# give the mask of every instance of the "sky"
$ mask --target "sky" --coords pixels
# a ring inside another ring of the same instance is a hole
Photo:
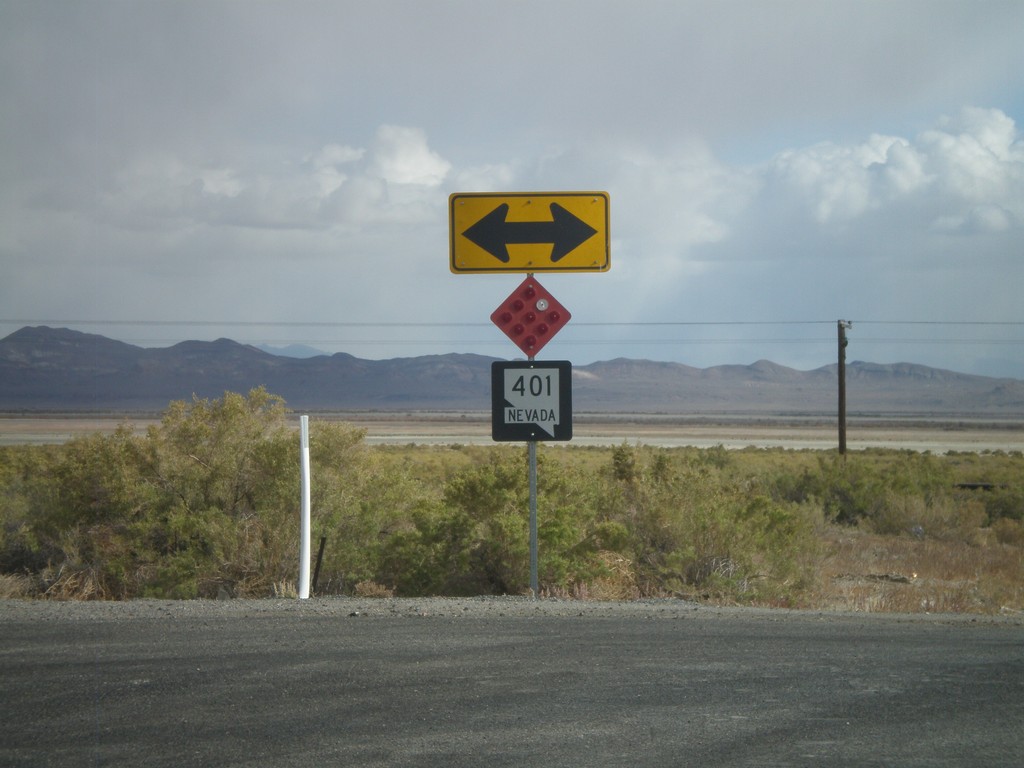
[[[515,360],[523,355],[488,319],[524,274],[453,274],[449,268],[448,196],[455,192],[604,191],[610,196],[610,271],[537,276],[573,316],[540,356],[582,364],[625,356],[701,366],[769,360],[806,371],[837,361],[837,321],[850,320],[848,361],[911,362],[976,374],[1024,378],[1024,45],[1024,3],[960,0],[511,0],[237,1],[215,0],[0,0],[0,338],[27,324],[69,327],[149,347],[220,337],[281,347],[294,343],[375,359],[461,352]]]

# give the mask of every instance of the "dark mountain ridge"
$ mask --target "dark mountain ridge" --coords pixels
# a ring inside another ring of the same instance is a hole
[[[404,410],[485,411],[490,409],[490,365],[496,358],[473,354],[449,354],[367,361],[345,353],[302,358],[279,356],[223,338],[212,342],[186,341],[167,348],[142,348],[93,334],[42,326],[23,328],[0,340],[0,411],[162,410],[172,400],[221,397],[225,391],[245,392],[259,385],[280,396],[295,410]],[[837,372],[834,364],[808,371],[795,370],[763,359],[749,365],[723,365],[702,369],[682,364],[620,358],[574,367],[573,401],[576,412],[826,414],[836,410]],[[858,413],[1024,417],[1024,380],[969,375],[910,363],[882,364],[855,361],[847,364],[848,412]]]

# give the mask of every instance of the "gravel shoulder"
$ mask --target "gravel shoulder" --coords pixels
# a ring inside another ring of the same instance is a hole
[[[283,598],[211,600],[54,601],[50,600],[0,600],[0,618],[17,621],[120,621],[191,618],[326,617],[350,618],[429,617],[456,618],[519,618],[570,617],[648,620],[676,620],[689,618],[756,619],[772,622],[790,620],[903,622],[984,625],[1024,626],[1024,615],[989,616],[972,614],[911,614],[811,611],[765,608],[711,606],[678,599],[654,599],[631,601],[584,601],[506,596],[483,596],[467,598],[368,598],[324,597],[305,600]]]

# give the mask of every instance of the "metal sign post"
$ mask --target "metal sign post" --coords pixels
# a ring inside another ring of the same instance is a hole
[[[539,597],[539,577],[538,573],[539,567],[538,542],[537,507],[537,441],[531,439],[528,443],[529,503],[529,537],[530,559],[530,587],[533,598]]]

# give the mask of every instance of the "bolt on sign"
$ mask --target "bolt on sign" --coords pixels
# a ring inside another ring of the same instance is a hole
[[[489,317],[527,357],[534,357],[569,320],[572,315],[532,276],[528,276]]]
[[[453,193],[449,199],[450,269],[454,273],[525,272],[601,272],[610,270],[609,228],[609,195],[605,192],[539,192],[535,193]]]
[[[567,361],[521,361],[505,362],[492,362],[492,440],[501,442],[529,441],[568,441],[572,439],[571,363]]]

